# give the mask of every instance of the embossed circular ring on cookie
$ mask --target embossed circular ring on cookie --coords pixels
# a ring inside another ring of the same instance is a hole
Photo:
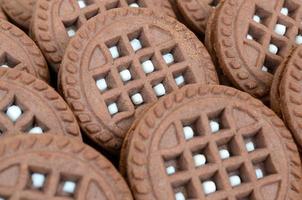
[[[178,8],[186,23],[189,27],[197,33],[204,34],[205,34],[206,27],[208,19],[214,7],[216,7],[220,0],[178,0],[177,2]]]
[[[123,8],[109,11],[105,14],[90,20],[70,42],[61,66],[59,86],[64,96],[76,115],[83,130],[98,143],[107,149],[113,151],[119,150],[125,134],[133,121],[134,115],[151,103],[155,102],[159,98],[187,84],[197,83],[210,84],[218,84],[217,76],[208,52],[194,34],[174,19],[161,15],[157,15],[150,9],[131,9]]]
[[[79,127],[73,114],[68,106],[55,90],[45,83],[29,74],[13,69],[8,69],[0,68],[0,106],[1,110],[0,115],[0,133],[3,135],[8,135],[16,133],[41,134],[45,133],[56,134],[62,134],[72,136],[76,138],[81,138]]]
[[[99,13],[103,13],[107,10],[123,7],[146,7],[153,10],[159,14],[164,14],[176,18],[169,0],[93,0],[41,0],[36,7],[36,11],[33,18],[33,24],[31,32],[32,32],[33,36],[42,50],[46,58],[53,66],[57,71],[70,38],[74,36],[77,30],[88,20]]]
[[[67,137],[50,135],[38,136],[31,135],[31,136],[20,135],[18,136],[1,138],[0,145],[1,152],[0,155],[0,198],[5,200],[12,199],[65,199],[92,200],[99,199],[122,200],[132,200],[131,192],[121,176],[107,159],[90,147],[76,140]]]
[[[218,199],[253,199],[253,200],[301,199],[302,195],[301,173],[302,173],[298,150],[289,132],[279,118],[259,101],[247,94],[229,87],[221,86],[201,86],[197,84],[188,86],[161,99],[145,113],[127,135],[122,149],[121,160],[121,170],[128,180],[136,199],[174,199],[178,200],[191,199],[207,200]]]
[[[4,11],[12,21],[20,27],[25,30],[28,30],[30,25],[32,15],[36,1],[37,0],[2,0],[1,4],[2,8]]]
[[[47,65],[43,56],[41,52],[33,41],[21,30],[5,20],[0,19],[0,67],[8,68],[14,68],[31,74],[45,81],[49,81],[49,74]]]
[[[212,32],[214,39],[214,44],[215,54],[224,72],[233,83],[237,87],[257,97],[263,97],[269,94],[270,89],[274,73],[280,64],[294,46],[302,44],[302,27],[301,23],[302,5],[302,1],[276,0],[226,0],[221,3],[221,9],[216,13],[214,27],[212,24]]]
[[[276,102],[279,106],[286,124],[287,124],[293,135],[298,145],[302,148],[302,133],[301,129],[302,125],[302,90],[301,86],[302,82],[302,46],[299,46],[286,61],[284,67],[279,83],[280,84],[276,87],[278,90],[278,98],[273,98],[272,101],[279,99],[279,102]]]

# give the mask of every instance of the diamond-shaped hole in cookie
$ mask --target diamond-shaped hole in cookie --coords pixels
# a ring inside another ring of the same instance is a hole
[[[252,20],[257,23],[262,24],[265,26],[268,26],[269,22],[271,18],[271,13],[267,11],[260,7],[261,6],[256,5],[254,15],[253,13]]]
[[[13,100],[4,110],[5,115],[14,123],[21,118],[25,111],[25,107],[15,98]]]
[[[77,0],[78,5],[80,9],[82,9],[92,4],[94,2],[91,0]]]
[[[287,42],[274,35],[273,35],[269,44],[267,48],[267,52],[272,55],[275,55],[283,57],[287,54],[287,47],[286,49],[287,45]]]
[[[176,70],[172,72],[173,76],[174,79],[176,84],[179,88],[184,86],[184,85],[196,83],[196,81],[192,71],[188,68],[190,67],[184,67],[186,68]]]
[[[250,182],[250,178],[248,174],[248,171],[244,164],[240,164],[242,165],[237,165],[231,166],[227,168],[227,172],[229,177],[229,183],[231,187],[235,187],[239,186],[244,183]]]
[[[155,54],[149,54],[142,56],[140,59],[141,67],[143,71],[146,75],[148,75],[156,71],[157,71],[161,70],[161,66],[160,63],[156,57]]]
[[[114,38],[110,40],[109,40],[105,43],[111,56],[113,60],[120,58],[129,54],[129,52],[127,50],[123,40],[119,37],[115,38]]]
[[[243,138],[244,138],[245,147],[246,151],[250,153],[256,151],[258,149],[264,148],[266,147],[265,138],[263,133],[261,129],[254,132],[245,134],[244,134]]]
[[[147,47],[151,46],[150,45],[144,32],[143,29],[139,29],[139,30],[133,32],[129,34],[128,33],[128,38],[131,46],[133,50],[135,52]]]
[[[56,193],[56,196],[65,197],[69,197],[74,198],[76,195],[79,183],[80,183],[80,177],[78,176],[71,175],[65,174],[61,174],[59,182]]]
[[[121,81],[125,84],[126,84],[134,80],[140,79],[139,75],[137,71],[133,65],[132,63],[125,63],[118,67],[118,70]]]
[[[117,114],[128,110],[128,107],[125,102],[127,101],[120,95],[119,96],[113,97],[109,99],[108,99],[105,101],[107,106],[107,110],[109,114],[113,117],[114,115],[118,115]]]
[[[216,7],[220,2],[222,0],[211,0],[210,2],[209,0],[209,5],[212,7]]]
[[[199,117],[194,117],[196,118],[187,119],[183,119],[182,121],[183,131],[183,135],[185,139],[186,140],[190,140],[196,137],[204,136],[205,130],[203,124],[202,126],[201,118]]]
[[[63,23],[65,27],[66,31],[68,37],[71,38],[75,36],[77,31],[81,25],[79,20],[78,19],[77,17],[76,19],[68,21],[64,21]]]
[[[28,177],[27,181],[26,188],[30,190],[34,190],[43,192],[45,191],[47,186],[48,176],[50,174],[49,171],[43,168],[39,167],[29,167]]]
[[[287,16],[292,17],[290,18],[296,19],[298,15],[298,12],[300,5],[295,2],[296,1],[291,0],[287,0],[283,2],[285,3],[284,4],[280,11],[281,14]]]
[[[151,80],[151,84],[153,89],[154,94],[159,98],[166,95],[170,93],[173,89],[167,78],[163,77],[156,79],[152,81]]]
[[[226,117],[224,109],[223,110],[219,110],[209,113],[208,114],[208,125],[210,129],[210,132],[214,134],[229,128],[229,126],[227,122],[227,117]]]
[[[253,24],[250,24],[248,32],[246,37],[248,40],[252,40],[255,41],[260,44],[263,44],[264,40],[263,41],[265,33],[262,28],[260,28]]]
[[[0,58],[0,67],[9,68],[13,68],[19,64],[20,64],[20,61],[15,58],[8,53],[5,53],[1,55]]]
[[[296,30],[293,23],[289,20],[285,20],[287,19],[283,17],[279,17],[279,18],[276,24],[275,23],[274,32],[275,34],[280,37],[285,37],[290,38],[294,31],[295,33],[296,31]]]
[[[35,117],[24,126],[26,127],[23,127],[24,132],[25,132],[29,134],[43,134],[47,132],[49,130],[46,125],[43,124],[40,120]]]
[[[142,105],[146,103],[147,99],[149,99],[152,97],[148,97],[149,93],[145,90],[145,88],[141,86],[141,87],[131,89],[129,92],[129,97],[131,100],[134,106],[137,107]]]
[[[146,6],[143,0],[127,0],[127,2],[129,6],[129,7],[136,8],[142,7],[146,7]]]
[[[176,46],[171,47],[163,49],[164,50],[161,50],[162,57],[165,63],[170,66],[170,65],[184,61],[184,57],[179,47],[179,46],[176,45]]]
[[[266,177],[267,176],[278,173],[277,172],[277,168],[276,168],[272,159],[271,156],[265,156],[267,157],[258,158],[253,161],[254,171],[255,169],[255,175],[257,179],[261,179]]]
[[[222,180],[222,176],[218,173],[220,172],[214,172],[216,173],[207,174],[202,176],[200,180],[201,180],[202,187],[203,193],[207,196],[212,194],[218,191],[223,189]]]
[[[183,155],[181,154],[179,155],[178,155],[167,157],[163,156],[164,165],[166,172],[167,175],[170,176],[178,172],[183,171],[187,169],[187,163]]]
[[[211,149],[210,150],[209,144],[205,144],[196,146],[192,149],[191,148],[193,162],[195,167],[197,168],[205,166],[207,164],[214,163],[214,154]]]
[[[280,63],[279,60],[277,60],[268,55],[266,55],[263,65],[261,66],[261,70],[264,72],[269,72],[267,73],[274,74],[276,72],[277,68],[278,67]]]
[[[219,153],[221,160],[226,160],[234,156],[237,156],[240,149],[239,149],[238,145],[235,140],[234,137],[230,137],[232,138],[222,138],[217,141],[217,145]]]
[[[120,8],[121,7],[120,0],[114,0],[116,1],[111,1],[106,4],[105,6],[106,10],[112,10],[110,9]]]
[[[111,89],[116,88],[117,85],[115,81],[113,76],[112,76],[111,72],[106,72],[108,73],[105,73],[98,75],[94,77],[95,83],[98,89],[101,93],[103,93]]]
[[[181,181],[176,183],[172,183],[172,185],[175,197],[175,200],[179,200],[192,199],[197,197],[197,194],[195,189],[191,181],[189,180],[184,180],[186,181]]]

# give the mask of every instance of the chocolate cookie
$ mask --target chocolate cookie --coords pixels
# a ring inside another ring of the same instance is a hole
[[[78,34],[71,40],[62,63],[62,68],[60,72],[60,87],[64,96],[76,115],[83,130],[95,141],[110,151],[117,151],[121,146],[124,136],[138,112],[161,97],[185,85],[194,83],[213,84],[218,83],[217,76],[209,55],[200,41],[186,27],[175,20],[155,13],[148,9],[131,9],[123,8],[110,11],[91,20],[79,30]]]
[[[257,97],[263,97],[269,94],[270,89],[274,73],[282,61],[290,52],[293,47],[302,43],[302,30],[301,25],[302,1],[266,0],[226,0],[221,3],[221,8],[217,13],[214,25],[211,30],[213,39],[211,40],[214,47],[215,55],[224,72],[235,86]]]
[[[290,134],[280,119],[259,101],[240,91],[224,86],[210,86],[190,85],[163,98],[150,109],[128,133],[122,149],[121,160],[121,170],[128,180],[132,189],[135,199],[174,199],[178,200],[191,199],[207,200],[228,199],[244,200],[249,199],[257,200],[302,199],[301,165],[297,148]]]
[[[213,10],[221,0],[178,0],[177,2],[178,8],[181,13],[186,24],[187,25],[195,32],[199,34],[204,35],[205,32],[208,19]]]
[[[41,0],[36,7],[37,8],[33,18],[33,23],[31,31],[35,39],[42,50],[46,58],[53,66],[55,70],[57,70],[61,61],[70,38],[74,36],[76,32],[87,20],[100,13],[103,13],[107,10],[122,7],[146,7],[153,10],[158,14],[164,14],[176,18],[169,0],[119,0],[121,1],[113,0],[60,0]]]
[[[286,123],[290,129],[298,145],[302,148],[302,133],[301,129],[302,125],[302,92],[301,88],[302,78],[302,46],[299,46],[288,59],[285,63],[284,69],[281,78],[280,83],[278,87],[278,93],[280,109],[282,112],[283,117]]]
[[[22,31],[18,28],[11,24],[5,20],[0,19],[0,68],[13,68],[17,69],[21,71],[25,71],[45,81],[49,81],[49,74],[47,65],[45,61],[41,52],[32,40]]]
[[[2,0],[1,4],[3,9],[10,19],[16,24],[20,27],[25,30],[28,30],[30,25],[32,15],[35,3],[36,3],[36,0]]]
[[[67,199],[90,200],[102,199],[119,200],[131,200],[132,197],[128,187],[123,179],[108,160],[90,147],[78,141],[66,137],[49,135],[39,136],[33,136],[18,135],[20,136],[1,138],[0,144],[1,149],[0,158],[0,199],[26,199],[35,200]]]
[[[66,135],[72,136],[76,138],[81,138],[80,131],[75,118],[67,105],[59,95],[49,86],[44,82],[24,72],[13,69],[8,69],[0,68],[0,129],[1,135],[8,135],[16,133],[41,134],[46,133]]]

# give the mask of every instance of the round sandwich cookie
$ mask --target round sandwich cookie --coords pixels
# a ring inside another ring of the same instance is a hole
[[[302,80],[302,46],[297,47],[286,61],[283,68],[282,73],[279,77],[275,77],[280,81],[276,81],[276,85],[278,83],[280,84],[274,87],[277,89],[276,95],[271,95],[272,99],[271,100],[281,112],[285,122],[288,126],[292,133],[297,143],[302,150],[302,130],[301,132],[302,124],[302,86],[301,88]]]
[[[21,30],[5,20],[0,19],[0,68],[12,68],[29,73],[36,77],[45,81],[49,81],[49,73],[47,65],[45,60],[41,52],[33,41]]]
[[[220,3],[221,5],[214,18],[215,22],[211,26],[211,41],[215,56],[224,73],[236,87],[249,93],[259,98],[267,96],[271,87],[273,76],[279,66],[282,62],[289,54],[292,48],[302,43],[302,29],[301,25],[302,1],[268,0],[225,0]]]
[[[123,7],[138,8],[148,8],[159,14],[165,14],[171,17],[176,17],[169,0],[119,0],[121,1],[111,0],[40,0],[37,4],[31,28],[31,33],[34,38],[42,50],[48,62],[52,64],[53,68],[57,71],[62,60],[66,48],[70,39],[75,35],[77,31],[86,21],[100,13],[103,13],[107,10]]]
[[[221,0],[177,0],[177,5],[180,12],[186,24],[189,27],[195,32],[199,34],[203,35],[205,34],[207,22],[209,17],[213,10],[218,4]]]
[[[36,1],[37,0],[2,0],[1,3],[2,8],[12,22],[13,22],[21,28],[25,30],[28,30],[30,25],[32,15]]]
[[[187,84],[197,83],[208,84],[217,84],[218,82],[215,70],[209,55],[205,48],[195,35],[184,26],[172,18],[168,18],[163,15],[159,15],[148,9],[136,9],[122,8],[109,11],[104,15],[100,15],[89,21],[80,29],[78,34],[71,40],[62,63],[59,75],[59,86],[65,99],[70,105],[78,119],[81,127],[92,139],[110,151],[118,151],[121,146],[124,136],[137,114],[150,104],[154,103],[161,97]]]
[[[163,98],[150,108],[129,131],[122,149],[120,168],[128,181],[133,192],[135,199],[156,199],[160,200],[168,199],[183,200],[187,199],[212,200],[216,199],[259,200],[302,199],[302,192],[302,169],[297,148],[289,132],[278,117],[258,100],[245,93],[229,87],[221,86],[209,86],[196,84],[196,85],[187,86]]]
[[[104,157],[92,148],[79,141],[63,136],[46,135],[42,136],[32,135],[21,135],[17,136],[2,138],[0,142],[0,147],[1,151],[0,156],[0,198],[4,200],[15,199],[46,200],[61,199],[94,200],[98,199],[123,200],[133,200],[132,195],[127,185],[121,176],[110,162]]]
[[[12,69],[8,69],[0,68],[0,131],[1,135],[8,135],[16,133],[37,134],[42,134],[46,133],[53,134],[62,134],[81,139],[80,131],[76,120],[72,112],[64,101],[56,91],[44,82],[27,73]]]

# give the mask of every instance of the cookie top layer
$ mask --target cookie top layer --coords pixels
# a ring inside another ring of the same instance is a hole
[[[302,43],[302,27],[301,23],[302,5],[302,1],[268,0],[227,0],[222,2],[222,8],[218,12],[216,26],[212,29],[216,41],[214,45],[219,62],[225,73],[233,83],[237,87],[257,97],[262,97],[268,94],[270,89],[274,73],[282,61],[290,52],[293,47]]]
[[[207,22],[209,17],[212,12],[213,8],[216,7],[220,0],[178,0],[177,3],[178,7],[188,26],[197,33],[199,33],[204,34],[206,29]]]
[[[115,8],[124,7],[142,7],[151,9],[160,14],[164,14],[176,18],[169,0],[92,0],[88,1],[84,0],[43,0],[39,1],[33,18],[32,33],[35,39],[42,50],[46,58],[53,66],[57,71],[70,38],[74,36],[77,30],[88,20],[98,14]]]
[[[47,65],[41,52],[33,41],[21,30],[5,20],[0,19],[0,44],[1,42],[0,51],[0,67],[7,68],[12,68],[29,73],[45,81],[49,81],[49,74]]]
[[[122,200],[132,200],[131,194],[125,182],[108,160],[90,147],[78,141],[66,137],[49,135],[37,136],[20,135],[18,136],[1,138],[0,146],[1,150],[0,157],[0,182],[1,186],[0,191],[0,199],[43,199],[47,200],[58,199],[79,199],[92,200],[99,199]]]
[[[0,6],[0,19],[8,20],[7,19],[7,18],[4,12]],[[1,0],[0,2],[1,4]]]
[[[24,72],[13,69],[8,69],[0,68],[0,106],[1,110],[0,115],[0,133],[6,135],[17,133],[41,134],[43,133],[62,134],[78,138],[81,138],[79,128],[75,118],[68,106],[55,90],[53,89],[44,82]]]
[[[282,112],[284,119],[294,136],[298,144],[302,148],[302,134],[301,130],[302,120],[302,88],[302,46],[299,46],[288,59],[282,75],[282,78],[279,86],[280,102],[280,108]]]
[[[123,8],[109,11],[104,15],[100,15],[88,22],[70,42],[65,55],[60,73],[60,87],[65,98],[77,116],[84,131],[97,142],[110,150],[118,150],[128,129],[133,121],[137,112],[155,101],[159,98],[187,84],[195,83],[212,84],[218,83],[215,70],[208,53],[200,41],[186,27],[175,20],[162,15],[157,15],[150,9],[131,9]]]
[[[301,199],[301,165],[297,148],[289,132],[279,118],[259,101],[247,94],[234,89],[223,86],[210,86],[190,85],[163,98],[150,109],[129,132],[122,149],[121,160],[122,173],[126,175],[136,199],[210,199],[253,199],[257,200],[266,199],[274,200],[281,199]]]
[[[20,27],[26,30],[28,30],[30,25],[32,15],[35,3],[36,3],[36,0],[2,0],[1,5],[5,12],[13,22],[17,24]]]

